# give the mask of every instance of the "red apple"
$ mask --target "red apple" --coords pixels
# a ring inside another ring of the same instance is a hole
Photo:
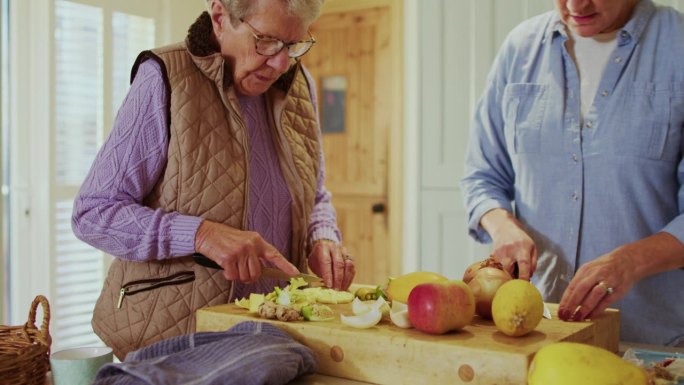
[[[462,328],[470,323],[475,313],[475,300],[471,288],[461,280],[451,280],[426,283],[420,284],[413,288],[408,297],[408,318],[416,329],[433,334],[441,334]]]

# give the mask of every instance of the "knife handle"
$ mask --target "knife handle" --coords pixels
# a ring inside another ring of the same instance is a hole
[[[195,262],[200,265],[209,268],[210,268],[222,270],[224,269],[214,261],[203,255],[198,253],[196,253],[192,255],[192,256]]]

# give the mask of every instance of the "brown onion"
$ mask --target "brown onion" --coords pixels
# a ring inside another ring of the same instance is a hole
[[[469,283],[475,275],[477,271],[485,267],[492,267],[503,270],[502,264],[496,261],[493,255],[486,259],[481,261],[476,262],[470,265],[465,271],[462,279],[465,283]]]
[[[491,319],[492,315],[491,307],[494,296],[499,287],[504,283],[512,279],[509,273],[501,269],[494,267],[483,267],[475,272],[474,276],[468,284],[472,291],[476,302],[476,313],[484,318]]]
[[[464,273],[463,278],[464,283],[469,283],[472,279],[477,271],[481,268],[480,266],[482,262],[483,261],[477,261],[469,266]]]

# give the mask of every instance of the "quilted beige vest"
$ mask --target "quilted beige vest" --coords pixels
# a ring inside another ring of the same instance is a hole
[[[144,52],[139,57],[133,69],[133,77],[141,61],[152,59],[160,63],[166,78],[170,122],[168,160],[164,173],[144,202],[147,206],[201,217],[237,228],[245,228],[249,178],[247,134],[230,77],[231,73],[220,54],[204,46],[210,38],[201,36],[207,29],[198,28],[210,22],[205,12],[191,28],[186,42]],[[219,271],[197,265],[188,256],[160,261],[134,262],[115,259],[110,268],[103,289],[95,307],[92,325],[97,335],[122,359],[129,352],[162,339],[195,332],[195,312],[198,308],[227,303],[232,285]],[[267,108],[271,113],[269,118],[282,171],[292,197],[292,262],[302,271],[306,271],[306,232],[315,197],[320,148],[317,124],[308,84],[300,64],[295,64],[266,94]]]

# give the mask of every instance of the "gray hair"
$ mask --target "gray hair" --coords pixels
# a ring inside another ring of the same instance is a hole
[[[310,24],[318,18],[320,14],[322,6],[325,0],[279,0],[287,3],[288,12],[292,15],[296,15],[306,24]],[[220,0],[224,7],[228,12],[232,19],[244,19],[250,15],[253,0]],[[208,9],[212,0],[206,0],[206,5]]]

